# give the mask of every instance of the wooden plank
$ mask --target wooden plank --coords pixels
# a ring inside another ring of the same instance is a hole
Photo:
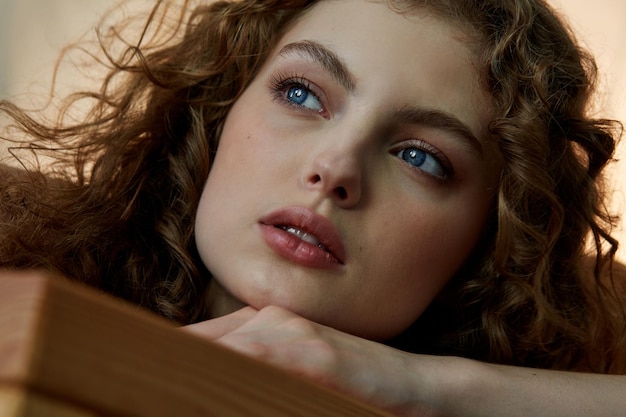
[[[177,415],[233,417],[266,416],[276,417],[319,416],[382,416],[389,415],[349,398],[278,369],[228,350],[196,336],[182,332],[166,321],[119,300],[59,277],[51,277],[36,273],[0,272],[0,385],[20,386],[30,391],[73,404],[77,407],[96,411],[100,414],[160,417]]]
[[[87,410],[76,407],[70,404],[40,395],[31,393],[26,390],[15,387],[6,387],[0,386],[0,416],[5,417],[96,417],[96,414]]]

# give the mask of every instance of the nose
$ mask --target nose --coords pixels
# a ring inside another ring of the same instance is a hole
[[[347,149],[331,148],[322,150],[316,154],[306,170],[304,176],[304,181],[306,188],[320,192],[323,195],[331,199],[339,206],[343,208],[350,208],[358,205],[361,200],[363,191],[362,162],[357,150],[353,149]]]

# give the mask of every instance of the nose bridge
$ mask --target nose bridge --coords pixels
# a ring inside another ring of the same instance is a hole
[[[308,187],[314,189],[335,200],[339,205],[346,206],[355,205],[360,201],[363,191],[363,173],[365,161],[367,144],[365,129],[331,129],[331,133],[317,144],[306,174],[305,181]]]
[[[356,140],[349,141],[339,138],[335,141],[331,141],[329,145],[323,147],[315,154],[314,162],[318,169],[326,173],[329,179],[341,182],[344,177],[345,179],[359,175],[362,153]]]

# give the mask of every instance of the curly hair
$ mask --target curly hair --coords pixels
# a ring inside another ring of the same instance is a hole
[[[11,103],[3,102],[1,109],[34,138],[30,148],[53,157],[56,182],[44,179],[13,181],[3,188],[3,209],[1,266],[52,269],[105,290],[181,323],[197,320],[205,315],[203,299],[208,278],[194,247],[193,229],[195,210],[217,146],[220,127],[230,107],[251,79],[280,31],[293,16],[301,12],[302,1],[276,1],[271,2],[216,2],[191,9],[186,21],[167,21],[168,14],[177,14],[172,6],[163,1],[157,2],[139,39],[136,43],[125,42],[118,27],[98,35],[111,69],[99,91],[74,94],[65,105],[65,111],[80,100],[96,100],[84,121],[70,126],[47,126],[36,121]],[[119,42],[126,45],[116,57],[109,53]],[[30,190],[26,210],[14,207],[24,205],[24,190]],[[186,1],[179,16],[184,16],[189,6]]]
[[[431,337],[431,348],[496,362],[538,367],[608,371],[619,348],[623,349],[624,313],[611,271],[618,242],[609,234],[615,220],[606,211],[601,172],[612,157],[622,126],[615,121],[591,118],[590,104],[597,72],[593,58],[576,43],[573,33],[547,4],[536,0],[416,0],[402,2],[399,11],[422,6],[446,20],[461,23],[470,35],[484,85],[493,97],[495,113],[489,127],[490,140],[495,143],[504,162],[498,191],[496,213],[477,262],[463,270],[454,281],[455,291],[454,303],[436,305],[423,317],[437,337]],[[593,244],[593,273],[582,260],[590,256],[589,235]],[[435,317],[447,317],[447,324]],[[456,316],[449,314],[458,305]],[[446,333],[441,330],[447,325],[451,329]]]
[[[206,318],[205,296],[210,274],[201,263],[195,247],[193,225],[199,198],[217,148],[222,124],[231,106],[248,85],[279,38],[315,1],[305,0],[214,1],[196,6],[185,0],[180,10],[164,1],[157,1],[137,41],[127,42],[117,25],[99,37],[109,70],[100,90],[70,96],[56,124],[44,123],[9,101],[0,102],[0,109],[30,140],[3,139],[36,155],[46,155],[55,161],[47,174],[15,172],[0,187],[0,267],[50,269],[101,288],[182,324]],[[611,159],[620,127],[615,121],[593,119],[589,113],[596,72],[594,60],[578,46],[570,30],[542,0],[388,0],[389,6],[404,14],[421,7],[465,29],[485,86],[495,101],[489,140],[497,146],[504,162],[493,218],[475,255],[425,314],[391,344],[413,351],[454,354],[501,363],[564,369],[608,370],[624,335],[624,314],[611,272],[617,242],[609,234],[614,221],[605,210],[601,172]],[[93,100],[93,106],[79,123],[62,122],[64,112],[83,100]],[[587,273],[582,259],[592,251],[593,273]]]

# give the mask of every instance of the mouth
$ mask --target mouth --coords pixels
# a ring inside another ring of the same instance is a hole
[[[273,226],[286,232],[295,236],[303,241],[311,244],[316,246],[321,249],[328,251],[325,245],[320,242],[314,235],[292,226],[280,225],[276,226]]]
[[[279,255],[290,260],[308,267],[319,268],[334,268],[345,263],[345,249],[340,236],[337,230],[331,221],[307,208],[299,206],[288,206],[272,212],[262,218],[259,222],[265,242]]]

